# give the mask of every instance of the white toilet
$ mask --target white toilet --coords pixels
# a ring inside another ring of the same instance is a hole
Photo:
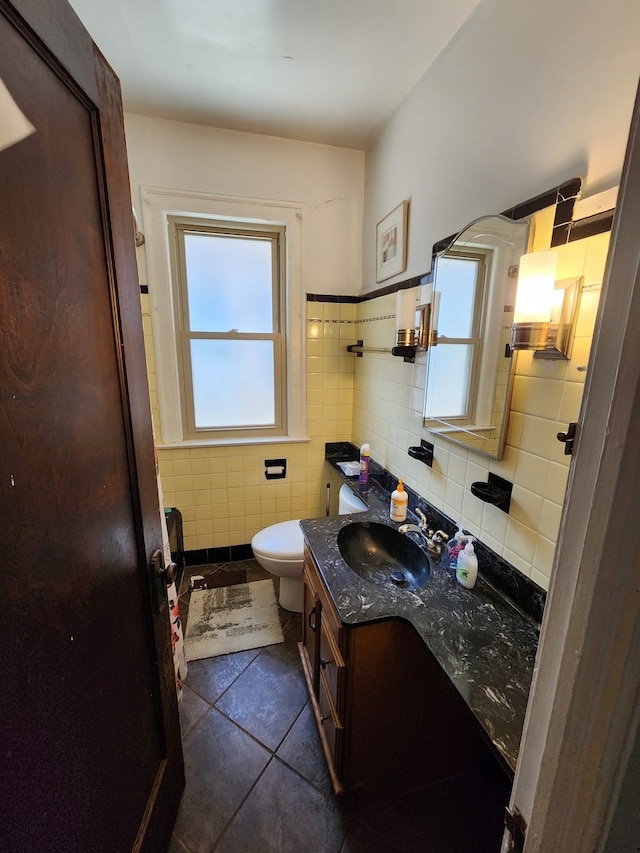
[[[273,524],[258,532],[252,539],[251,546],[256,560],[267,571],[280,577],[279,594],[279,603],[284,609],[294,612],[303,612],[303,585],[302,576],[304,541],[299,519]],[[339,514],[346,514],[368,510],[366,505],[346,484],[341,487],[339,494]]]

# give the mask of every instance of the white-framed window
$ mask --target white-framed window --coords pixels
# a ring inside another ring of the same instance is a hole
[[[429,353],[428,380],[425,397],[424,417],[461,425],[477,423],[478,374],[481,361],[483,338],[482,334],[487,274],[487,252],[481,250],[450,251],[437,260],[437,310],[434,314],[436,345],[431,347]]]
[[[301,231],[302,205],[179,192],[146,187],[142,190],[154,348],[160,416],[160,445],[252,443],[305,440],[305,393]]]
[[[233,438],[284,434],[286,389],[286,345],[282,326],[286,307],[284,277],[286,251],[284,227],[169,216],[169,229],[178,359],[183,400],[183,434],[188,438]]]

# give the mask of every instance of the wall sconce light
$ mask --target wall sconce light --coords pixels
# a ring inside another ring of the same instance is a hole
[[[414,292],[410,289],[406,289],[397,291],[396,301],[397,305],[396,324],[396,345],[399,347],[414,346],[416,342],[416,330],[415,326],[416,318],[416,297]]]
[[[545,251],[523,255],[520,260],[511,339],[511,350],[534,350],[534,358],[557,360],[569,358],[582,278],[555,281],[558,257],[556,252]]]
[[[396,301],[396,345],[391,350],[393,356],[403,357],[405,362],[414,362],[415,358],[417,331],[416,333],[416,296],[412,289],[397,290]]]
[[[414,362],[417,349],[427,349],[430,329],[431,304],[417,306],[418,293],[413,289],[406,289],[397,291],[396,336],[396,344],[391,351],[394,356],[403,357],[406,362]]]
[[[538,349],[545,346],[548,335],[558,257],[556,252],[548,251],[524,254],[520,259],[511,343],[512,349]]]

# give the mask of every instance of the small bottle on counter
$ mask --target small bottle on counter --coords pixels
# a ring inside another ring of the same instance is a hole
[[[447,553],[446,564],[451,568],[457,568],[457,563],[458,555],[464,548],[466,541],[469,538],[463,531],[460,524],[455,534],[447,543]]]
[[[456,573],[457,581],[464,587],[471,590],[475,585],[477,577],[478,567],[477,557],[475,553],[472,541],[468,541],[464,548],[458,555]]]
[[[402,479],[399,479],[397,488],[392,492],[390,504],[390,517],[393,521],[401,522],[406,521],[408,504],[408,495],[404,488]]]
[[[370,461],[370,447],[367,442],[360,447],[360,461],[359,484],[362,486],[368,485],[369,481]]]

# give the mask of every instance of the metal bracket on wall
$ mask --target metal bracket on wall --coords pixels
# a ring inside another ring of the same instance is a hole
[[[565,444],[564,451],[564,455],[572,455],[576,438],[577,426],[577,422],[570,422],[566,432],[557,432],[557,440]]]
[[[434,456],[434,445],[421,439],[421,445],[409,447],[408,452],[409,456],[419,460],[428,466],[432,468]]]

